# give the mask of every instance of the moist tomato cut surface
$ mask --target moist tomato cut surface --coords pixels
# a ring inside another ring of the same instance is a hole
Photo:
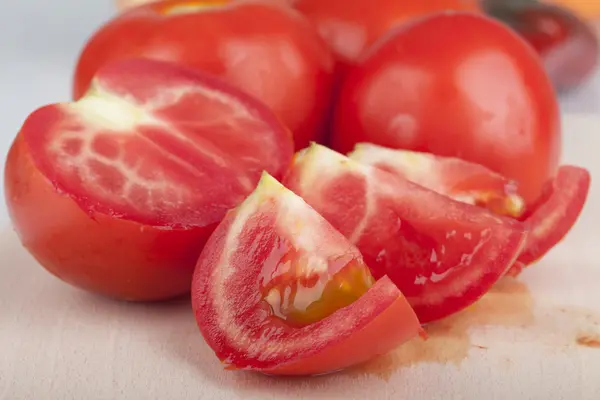
[[[437,156],[429,153],[392,149],[368,143],[361,143],[356,145],[354,151],[348,154],[349,158],[360,163],[374,166],[439,193],[465,203],[484,207],[498,214],[515,217],[519,217],[524,211],[524,202],[518,194],[515,182],[511,181],[479,164],[471,163],[457,158]]]
[[[24,244],[47,269],[65,280],[88,289],[122,298],[135,299],[158,299],[188,292],[195,261],[208,235],[229,209],[240,203],[254,188],[263,170],[280,177],[292,158],[293,146],[290,133],[264,105],[214,78],[167,63],[147,60],[126,60],[107,65],[97,74],[89,92],[78,102],[46,106],[32,113],[25,122],[8,156],[5,175],[7,201],[13,222]]]
[[[487,291],[508,269],[521,251],[526,236],[524,226],[518,221],[496,215],[480,207],[462,203],[372,166],[361,164],[322,146],[315,145],[297,155],[283,183],[304,199],[359,248],[376,279],[386,275],[400,288],[415,310],[422,323],[445,317],[471,304]]]
[[[386,276],[375,283],[358,249],[301,199],[265,173],[255,191],[238,207],[230,212],[216,230],[201,255],[195,271],[192,287],[193,308],[202,334],[219,359],[230,369],[249,369],[275,374],[306,375],[332,372],[367,360],[376,355],[384,353],[420,333],[420,325],[415,314],[397,287]]]

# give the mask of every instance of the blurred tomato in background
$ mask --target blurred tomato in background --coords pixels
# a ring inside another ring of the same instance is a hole
[[[504,22],[518,32],[539,54],[554,85],[559,92],[567,91],[577,87],[586,81],[594,72],[598,61],[599,49],[597,35],[590,23],[567,8],[552,4],[529,0],[484,0],[483,5],[486,12]],[[583,11],[592,9],[578,7]]]

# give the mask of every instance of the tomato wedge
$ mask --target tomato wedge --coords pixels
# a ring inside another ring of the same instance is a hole
[[[591,179],[589,172],[583,168],[566,165],[559,168],[556,177],[546,185],[541,203],[525,221],[529,225],[530,231],[525,249],[518,259],[522,264],[527,265],[533,263],[541,258],[567,235],[576,222],[585,204],[590,187]]]
[[[209,345],[228,369],[256,370],[271,374],[310,375],[335,371],[367,360],[376,355],[384,353],[422,332],[417,317],[397,287],[386,277],[375,283],[358,250],[300,198],[265,173],[254,192],[238,207],[229,213],[213,234],[198,261],[192,285],[192,304],[200,330]]]
[[[23,244],[46,269],[67,282],[88,290],[126,300],[159,300],[188,293],[195,264],[205,241],[229,208],[236,206],[254,189],[264,169],[280,177],[289,164],[293,153],[293,143],[290,133],[264,105],[215,78],[163,62],[146,60],[126,60],[107,65],[97,74],[90,92],[77,102],[46,106],[32,113],[24,124],[8,155],[5,171],[5,194],[12,222]]]
[[[398,150],[367,143],[356,144],[354,151],[348,154],[349,158],[355,161],[382,169],[434,191],[465,203],[484,207],[498,214],[515,217],[519,217],[525,211],[525,204],[523,200],[517,193],[516,183],[500,175],[481,165],[462,160],[458,158],[438,156],[428,153],[405,150]]]
[[[523,224],[516,220],[495,215],[487,210],[459,202],[372,166],[361,164],[322,146],[314,145],[297,155],[283,183],[304,199],[359,248],[376,279],[386,275],[399,287],[415,310],[422,323],[445,317],[471,304],[486,292],[510,267],[522,249],[526,235]]]

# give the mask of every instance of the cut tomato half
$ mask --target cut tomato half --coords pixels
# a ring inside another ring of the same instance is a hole
[[[84,289],[127,300],[159,300],[188,293],[194,267],[203,244],[227,210],[239,204],[255,187],[264,169],[279,178],[289,165],[294,150],[290,133],[263,104],[211,76],[198,73],[169,63],[139,59],[118,61],[101,69],[86,96],[76,102],[46,106],[32,113],[25,122],[8,155],[5,172],[5,192],[12,221],[24,245],[45,268],[62,279]]]
[[[461,202],[484,207],[498,214],[514,217],[519,217],[525,210],[525,204],[523,200],[517,193],[517,184],[481,165],[462,160],[458,158],[438,156],[428,153],[405,150],[392,149],[368,143],[358,143],[348,157],[352,160],[379,168],[417,184]]]
[[[567,235],[576,222],[585,204],[590,187],[591,179],[589,172],[583,168],[572,166],[561,166],[558,170],[556,177],[546,185],[542,199],[539,204],[525,220],[530,230],[525,248],[518,260],[526,266],[540,259]]]
[[[283,183],[304,199],[359,248],[376,279],[386,275],[399,287],[415,310],[422,323],[445,317],[471,304],[486,292],[510,267],[522,249],[526,235],[523,224],[513,219],[496,215],[482,208],[462,203],[372,166],[361,164],[322,146],[314,145],[297,155]]]
[[[375,283],[359,251],[342,235],[301,199],[265,173],[255,191],[238,207],[229,213],[211,237],[198,261],[192,285],[192,302],[197,321],[205,340],[228,369],[256,370],[271,374],[308,375],[332,372],[367,360],[376,355],[384,353],[422,332],[417,317],[397,287],[386,276]]]

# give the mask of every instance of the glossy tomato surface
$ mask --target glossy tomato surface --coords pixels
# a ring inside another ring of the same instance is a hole
[[[446,10],[478,11],[479,7],[477,0],[437,0],[415,1],[379,0],[366,1],[362,0],[298,0],[291,3],[315,24],[320,34],[327,42],[333,51],[339,62],[345,65],[352,65],[359,56],[373,43],[391,29],[414,18],[419,18],[429,13]]]
[[[370,142],[388,147],[408,149],[455,157],[481,164],[518,183],[520,193],[528,205],[533,203],[540,194],[545,183],[556,171],[561,149],[561,136],[558,106],[551,83],[533,49],[509,28],[487,17],[470,13],[440,13],[405,26],[372,47],[348,76],[341,93],[336,112],[333,147],[342,152],[350,151],[357,142]]]
[[[450,315],[470,305],[489,290],[496,281],[507,271],[519,254],[525,241],[525,228],[519,221],[498,216],[480,207],[462,203],[372,166],[361,164],[322,146],[314,145],[297,155],[283,183],[301,197],[358,247],[376,279],[387,275],[407,298],[422,323],[433,321]]]
[[[359,363],[386,352],[420,333],[420,325],[414,312],[396,286],[386,276],[375,283],[359,251],[321,216],[301,199],[265,173],[255,191],[237,208],[229,213],[213,234],[198,261],[192,287],[192,302],[197,321],[205,340],[228,369],[256,370],[272,374],[295,375],[310,375],[331,372]]]
[[[264,105],[215,78],[163,62],[144,60],[126,60],[107,65],[100,70],[88,95],[76,102],[51,105],[38,109],[27,118],[10,151],[5,166],[5,194],[12,222],[23,244],[43,267],[60,278],[76,286],[113,297],[130,300],[158,300],[188,293],[195,263],[208,236],[230,208],[240,203],[254,188],[264,169],[280,177],[291,160],[293,145],[289,132]]]
[[[307,20],[288,6],[276,2],[243,0],[238,1],[216,0],[197,1],[181,0],[169,0],[146,4],[132,9],[117,16],[94,33],[82,52],[75,72],[74,93],[75,98],[81,97],[89,87],[91,79],[100,66],[112,60],[136,56],[176,62],[183,65],[215,74],[267,104],[292,131],[298,148],[304,147],[311,141],[323,140],[326,119],[330,110],[330,95],[333,76],[333,59],[325,44]]]

